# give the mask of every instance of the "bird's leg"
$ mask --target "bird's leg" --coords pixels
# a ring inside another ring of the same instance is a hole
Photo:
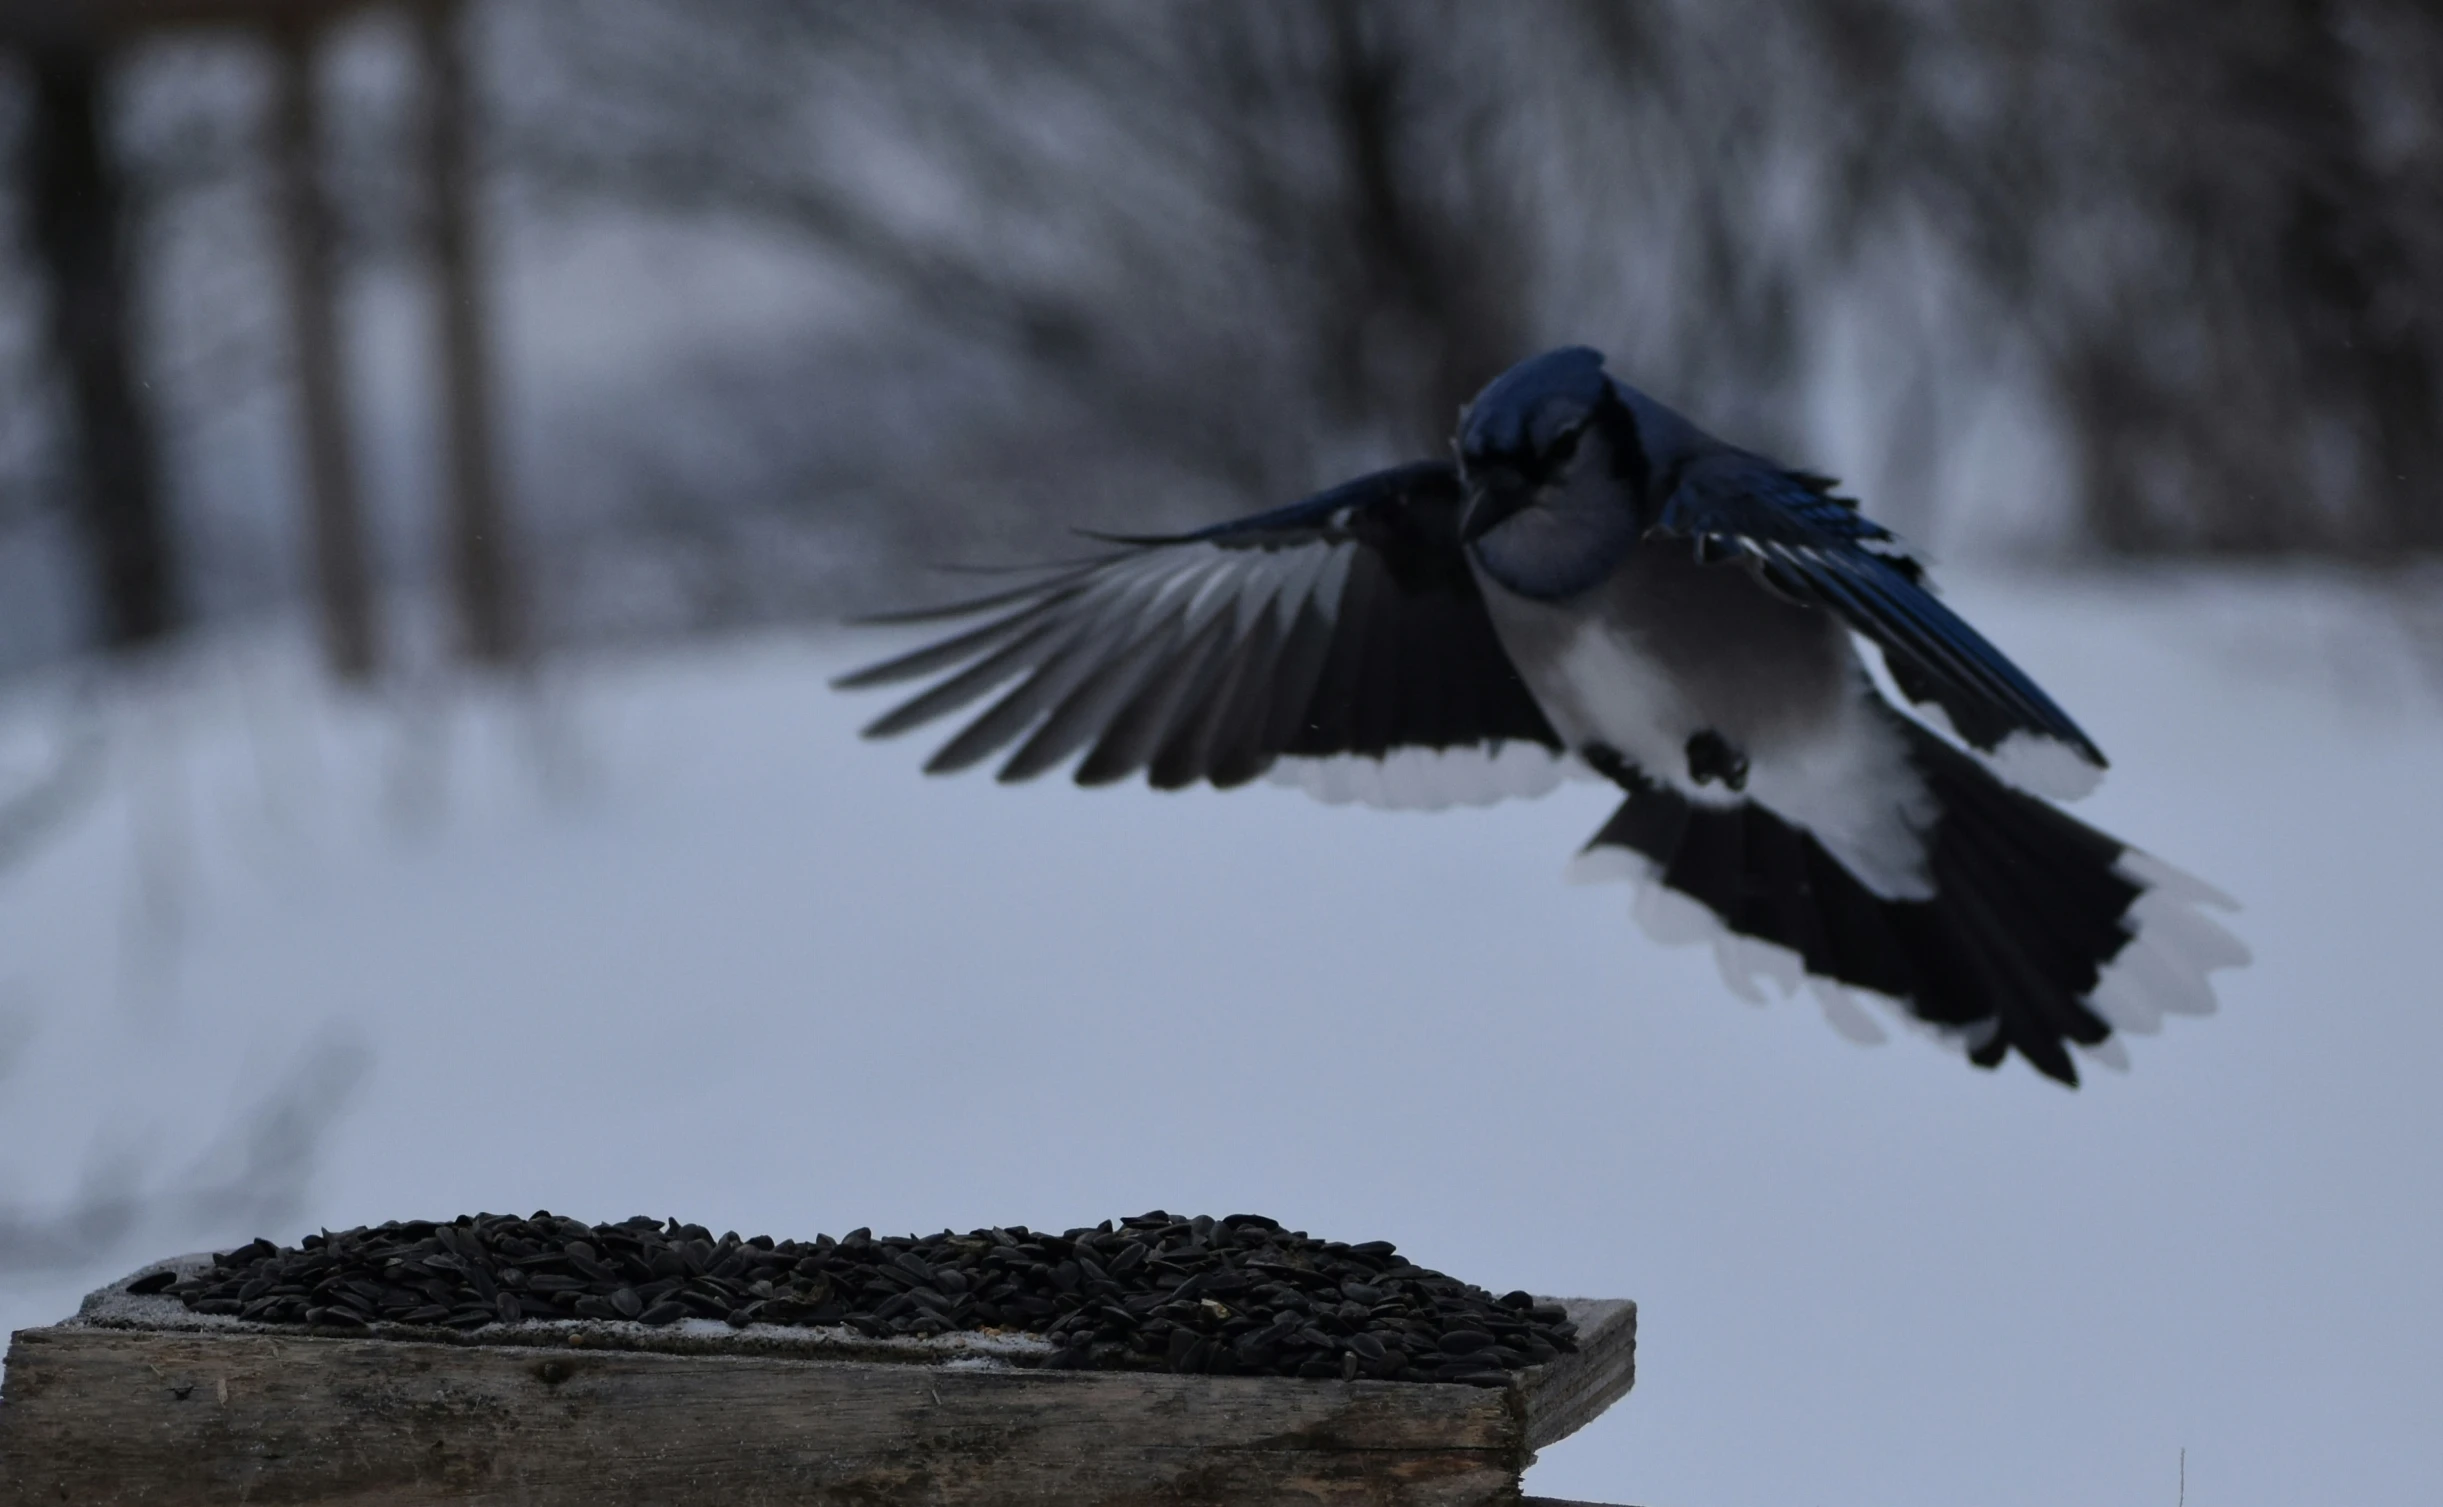
[[[1727,741],[1717,730],[1706,729],[1690,737],[1686,745],[1686,753],[1689,777],[1700,786],[1718,778],[1730,791],[1744,791],[1749,766],[1746,756]]]

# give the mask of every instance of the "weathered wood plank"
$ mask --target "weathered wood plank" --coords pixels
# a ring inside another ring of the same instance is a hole
[[[315,1334],[187,1313],[175,1300],[128,1295],[122,1281],[88,1299],[79,1320],[14,1336],[0,1399],[0,1501],[58,1503],[139,1501],[397,1503],[781,1503],[1300,1503],[1461,1504],[1513,1502],[1533,1450],[1565,1436],[1627,1390],[1633,1374],[1635,1309],[1626,1302],[1572,1301],[1581,1350],[1523,1374],[1512,1388],[1034,1369],[1046,1347],[1029,1335],[867,1343],[847,1331],[524,1324],[442,1339]]]
[[[956,1332],[928,1339],[867,1337],[850,1328],[755,1325],[740,1330],[716,1321],[692,1320],[660,1328],[633,1323],[584,1320],[488,1326],[469,1332],[378,1323],[345,1336],[467,1345],[562,1346],[577,1342],[609,1348],[696,1355],[766,1354],[799,1359],[855,1360],[935,1365],[961,1360],[992,1360],[1024,1368],[1040,1365],[1054,1354],[1054,1346],[1039,1336],[1008,1331]],[[1579,1351],[1517,1375],[1527,1410],[1530,1447],[1541,1449],[1573,1432],[1629,1391],[1633,1380],[1636,1309],[1628,1300],[1557,1299],[1579,1328]],[[197,1253],[153,1263],[87,1296],[74,1323],[111,1327],[295,1338],[312,1331],[191,1312],[173,1296],[130,1294],[127,1286],[141,1276],[166,1270],[183,1277],[211,1266],[211,1253]]]
[[[1563,1300],[1579,1328],[1579,1351],[1521,1373],[1515,1385],[1522,1397],[1529,1449],[1541,1450],[1579,1430],[1630,1391],[1633,1385],[1637,1310],[1634,1303],[1624,1300],[1580,1300]]]
[[[1507,1392],[1453,1386],[968,1368],[322,1339],[295,1340],[65,1327],[19,1333],[8,1356],[0,1471],[10,1501],[69,1503],[133,1501],[399,1503],[925,1503],[1268,1502],[1474,1504],[1511,1498],[1526,1456],[1521,1420]]]

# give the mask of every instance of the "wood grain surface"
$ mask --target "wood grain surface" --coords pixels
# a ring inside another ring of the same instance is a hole
[[[758,1349],[672,1354],[608,1345],[601,1333],[520,1333],[514,1343],[455,1343],[283,1333],[260,1325],[162,1328],[96,1320],[121,1308],[89,1303],[87,1319],[14,1335],[0,1398],[0,1501],[49,1504],[131,1502],[623,1504],[898,1503],[1514,1503],[1532,1450],[1567,1434],[1629,1388],[1636,1312],[1630,1303],[1573,1303],[1583,1347],[1506,1389],[1412,1383],[1038,1370],[990,1359],[859,1361]]]

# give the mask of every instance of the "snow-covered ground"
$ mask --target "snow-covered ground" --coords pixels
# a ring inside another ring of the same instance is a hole
[[[1625,888],[1565,886],[1559,872],[1611,803],[1581,783],[1534,803],[1416,815],[1322,806],[1283,788],[1178,795],[921,779],[918,747],[853,737],[880,703],[824,687],[875,642],[786,637],[556,671],[535,696],[441,689],[365,702],[331,694],[278,645],[211,647],[151,687],[106,687],[81,725],[40,685],[0,704],[0,774],[26,784],[64,727],[91,726],[104,756],[52,832],[0,838],[0,1315],[13,1328],[61,1317],[78,1293],[154,1254],[396,1217],[544,1207],[595,1219],[666,1213],[744,1232],[1077,1223],[1148,1209],[1267,1212],[1319,1233],[1396,1240],[1418,1259],[1501,1289],[1636,1297],[1643,1313],[1637,1390],[1529,1477],[1546,1494],[1691,1507],[1809,1503],[2174,1503],[2181,1450],[2194,1504],[2443,1501],[2443,985],[2443,725],[2434,676],[2383,599],[2315,577],[2143,577],[1955,582],[1952,597],[2053,688],[2117,761],[2083,814],[2239,895],[2254,967],[2219,977],[2223,1012],[2134,1043],[2135,1070],[2067,1093],[2018,1066],[1987,1076],[1915,1037],[1864,1050],[1834,1035],[1805,996],[1758,1010],[1729,995],[1705,952],[1654,946],[1629,924]]]

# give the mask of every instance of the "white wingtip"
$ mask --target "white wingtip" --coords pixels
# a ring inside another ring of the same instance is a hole
[[[1660,883],[1649,867],[1645,874],[1637,876],[1638,886],[1631,908],[1632,919],[1649,938],[1662,945],[1712,944],[1729,935],[1719,918],[1705,905]]]
[[[1976,748],[1961,737],[1947,711],[1938,702],[1915,702],[1899,690],[1881,653],[1867,652],[1872,642],[1861,638],[1859,660],[1872,684],[1893,707],[1907,707],[1910,714],[1949,741],[1961,747],[2004,783],[2046,798],[2066,802],[2082,799],[2100,786],[2105,772],[2065,742],[2023,730],[2014,730],[1991,752]]]
[[[2209,1015],[2218,1008],[2207,975],[2251,961],[2247,947],[2196,907],[2236,908],[2236,902],[2209,885],[2147,854],[2129,849],[2116,868],[2143,889],[2123,919],[2131,937],[2104,970],[2087,1003],[2118,1033],[2147,1036],[2159,1032],[2166,1015]],[[2000,1023],[1988,1020],[1963,1029],[1922,1022],[1900,1001],[1808,975],[1797,952],[1731,932],[1708,907],[1663,885],[1653,863],[1628,849],[1600,845],[1575,855],[1566,875],[1577,884],[1626,880],[1637,886],[1631,916],[1650,939],[1665,945],[1708,944],[1727,987],[1751,1004],[1769,1002],[1758,980],[1770,979],[1788,996],[1803,985],[1814,995],[1831,1029],[1858,1044],[1879,1044],[1888,1034],[1859,1001],[1883,1005],[1902,1027],[1969,1054],[1986,1044]],[[2132,1066],[2126,1045],[2117,1035],[2093,1046],[2073,1045],[2089,1062],[2124,1073]]]
[[[1328,804],[1360,803],[1391,810],[1439,810],[1456,805],[1484,807],[1506,799],[1539,796],[1557,787],[1565,777],[1583,767],[1580,762],[1537,743],[1512,741],[1506,743],[1433,749],[1410,747],[1394,749],[1382,756],[1284,757],[1276,762],[1267,776],[1274,782],[1294,786]]]
[[[2124,851],[2116,866],[2128,877],[2152,890],[2157,890],[2187,903],[2210,905],[2227,912],[2236,912],[2242,908],[2236,899],[2203,880],[2148,853],[2132,848]],[[2234,940],[2232,945],[2239,948],[2242,963],[2246,961],[2246,949]]]
[[[1888,1035],[1859,1002],[1859,992],[1807,973],[1801,956],[1790,948],[1733,932],[1709,908],[1663,884],[1655,866],[1640,854],[1619,847],[1599,846],[1575,854],[1566,871],[1567,880],[1576,885],[1626,880],[1637,886],[1631,909],[1632,918],[1649,939],[1663,945],[1707,944],[1725,985],[1740,998],[1758,1006],[1771,1003],[1758,981],[1774,982],[1786,999],[1804,987],[1816,1000],[1828,1025],[1845,1039],[1860,1045],[1880,1045]],[[1888,1004],[1908,1020],[1904,1006],[1895,1000]]]
[[[2131,1068],[2131,1061],[2124,1041],[2117,1035],[2092,1045],[2072,1043],[2075,1050],[2088,1060],[2116,1072],[2127,1073]]]
[[[2089,762],[2067,743],[2024,731],[2013,731],[1991,753],[1969,750],[2005,783],[2037,795],[2060,801],[2076,801],[2092,793],[2102,782],[2104,770]]]
[[[1871,1046],[1883,1044],[1888,1038],[1882,1027],[1849,990],[1828,980],[1810,977],[1807,981],[1828,1025],[1840,1036],[1858,1045]]]
[[[2246,946],[2197,908],[2204,905],[2236,910],[2236,902],[2203,882],[2148,855],[2130,849],[2116,866],[2121,874],[2144,889],[2123,918],[2130,939],[2105,968],[2087,1003],[2117,1030],[2140,1036],[2158,1033],[2166,1015],[2209,1015],[2218,1007],[2207,975],[2218,970],[2243,966],[2252,959]]]
[[[1645,859],[1629,850],[1610,846],[1589,847],[1572,857],[1564,871],[1565,882],[1574,885],[1588,885],[1619,881],[1642,882],[1651,874],[1651,866]]]
[[[1803,958],[1789,947],[1724,930],[1713,939],[1717,967],[1731,990],[1754,1004],[1769,1002],[1758,984],[1759,978],[1777,985],[1784,999],[1796,994],[1806,976]]]

